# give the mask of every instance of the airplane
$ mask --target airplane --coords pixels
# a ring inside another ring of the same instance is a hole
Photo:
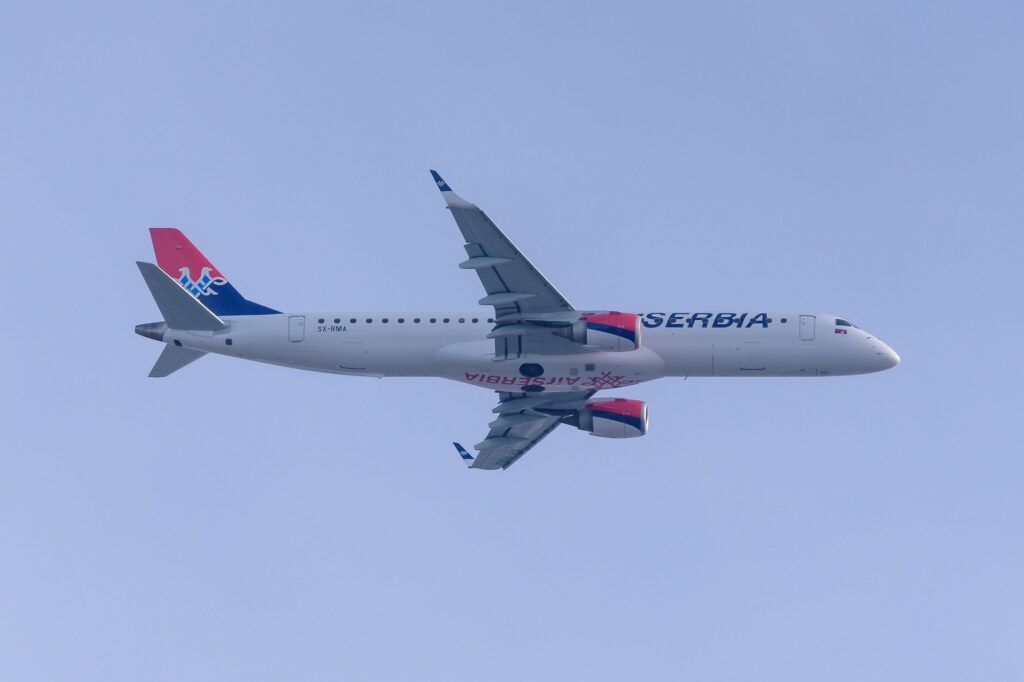
[[[642,313],[576,308],[546,279],[480,208],[457,195],[435,170],[431,174],[465,241],[466,258],[458,267],[476,273],[486,294],[477,302],[494,312],[367,312],[333,311],[287,313],[247,300],[178,228],[150,228],[157,263],[137,263],[164,320],[135,326],[137,334],[166,344],[148,376],[165,377],[207,354],[214,353],[288,367],[350,376],[443,378],[494,391],[497,401],[486,437],[474,446],[475,455],[456,442],[456,451],[471,469],[507,469],[562,423],[601,438],[643,437],[648,431],[648,406],[641,400],[613,397],[598,397],[598,393],[668,377],[818,377],[863,374],[889,369],[901,362],[897,353],[879,338],[835,315],[814,313],[701,311],[697,308],[667,308]]]

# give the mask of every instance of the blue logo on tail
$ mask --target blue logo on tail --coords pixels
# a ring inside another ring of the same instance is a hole
[[[194,297],[201,300],[203,305],[216,315],[220,316],[229,315],[253,315],[278,314],[279,311],[250,301],[241,296],[235,288],[223,277],[211,274],[212,267],[203,266],[198,279],[193,279],[189,267],[180,267],[178,283]]]
[[[202,267],[200,276],[197,280],[193,280],[190,275],[190,270],[187,266],[180,268],[180,273],[179,284],[195,297],[214,295],[218,293],[210,288],[215,285],[219,287],[227,283],[227,280],[222,277],[214,276],[210,275],[211,267]]]

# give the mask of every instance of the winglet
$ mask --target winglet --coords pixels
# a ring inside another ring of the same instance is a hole
[[[448,192],[452,191],[445,181],[439,174],[436,170],[429,170],[435,182],[439,188],[441,192]]]
[[[460,444],[456,442],[452,442],[461,457],[465,462],[468,466],[472,466],[474,459],[472,455]]]
[[[431,169],[430,172],[448,207],[471,208],[473,205],[455,193],[436,170]]]

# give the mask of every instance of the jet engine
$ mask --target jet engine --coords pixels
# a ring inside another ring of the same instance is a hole
[[[569,327],[555,333],[578,343],[597,349],[615,352],[633,351],[641,346],[641,331],[643,327],[641,317],[635,314],[611,311],[584,314]]]
[[[578,411],[574,420],[578,429],[588,431],[591,435],[608,438],[631,438],[645,435],[648,427],[648,409],[645,401],[618,398],[592,400],[584,408]]]

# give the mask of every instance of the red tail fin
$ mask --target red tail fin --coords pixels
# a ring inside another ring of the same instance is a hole
[[[236,315],[273,314],[279,311],[246,300],[222,274],[181,231],[175,228],[149,228],[158,265],[162,270],[198,299],[210,310],[218,316]]]

